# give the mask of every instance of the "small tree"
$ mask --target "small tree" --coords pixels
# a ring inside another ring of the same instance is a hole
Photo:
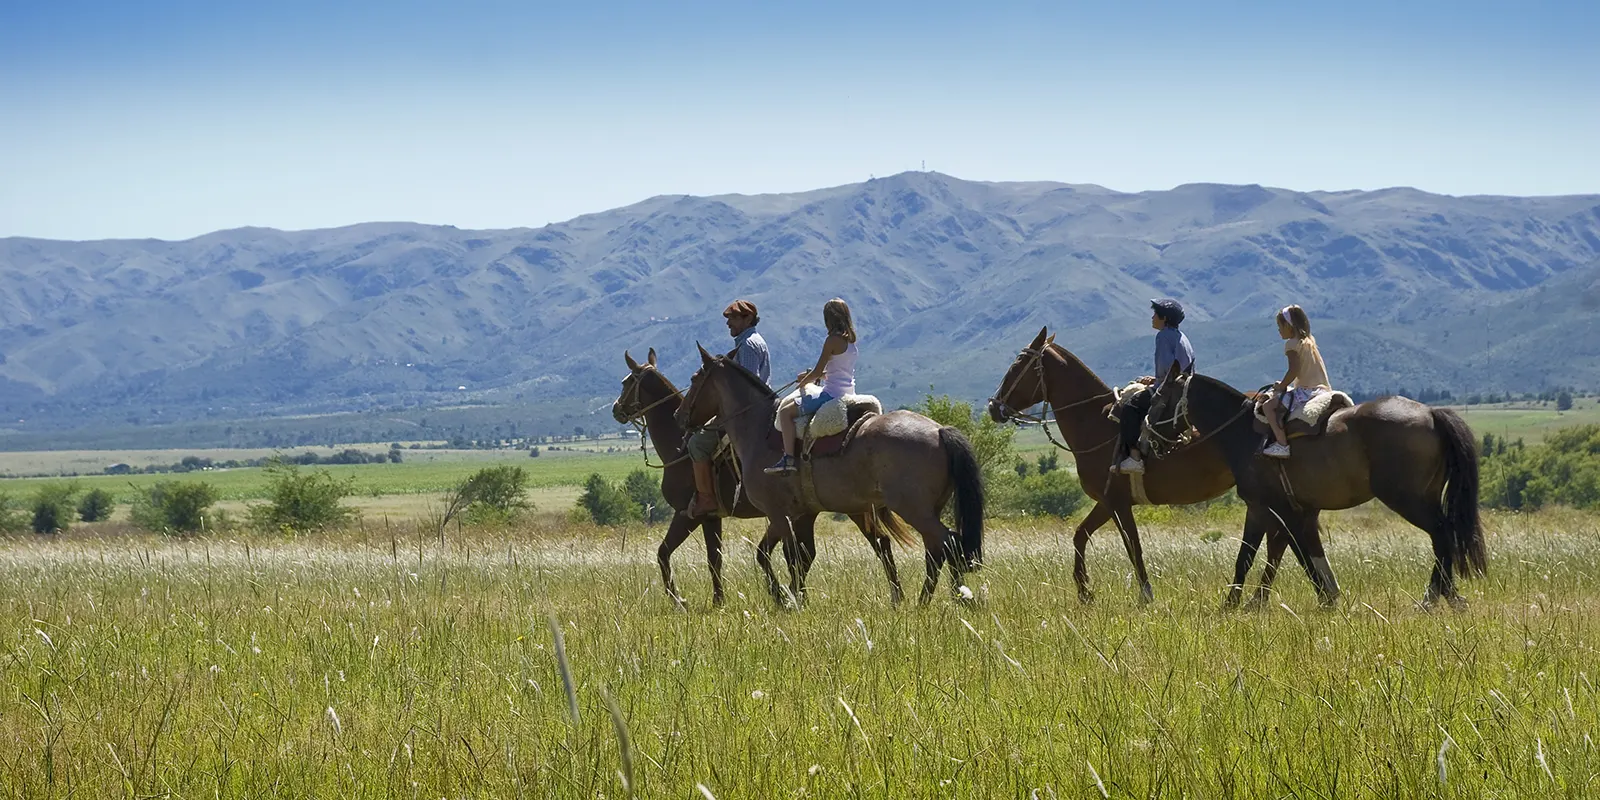
[[[921,405],[912,409],[940,424],[958,428],[972,443],[975,456],[986,479],[994,478],[1003,472],[1011,470],[1016,460],[1013,447],[1014,429],[1010,426],[997,423],[987,415],[975,416],[970,404],[953,400],[948,395],[936,397],[929,394]]]
[[[1556,402],[1556,407],[1558,411],[1566,411],[1572,409],[1574,403],[1573,394],[1569,391],[1562,391],[1557,395]]]
[[[587,511],[590,517],[596,524],[610,526],[641,518],[642,510],[624,491],[597,473],[592,473],[585,483],[585,489],[579,500],[579,506]]]
[[[51,483],[40,486],[36,492],[31,503],[31,527],[35,533],[53,533],[69,529],[76,515],[75,498],[78,491],[77,485],[73,483]]]
[[[217,498],[216,492],[209,484],[202,482],[159,482],[146,490],[138,491],[131,505],[130,517],[134,524],[147,530],[164,533],[192,533],[202,529],[206,513]]]
[[[403,455],[400,443],[392,443],[387,455],[389,462],[394,463],[403,463]]]
[[[18,533],[24,531],[28,528],[28,523],[20,503],[8,494],[0,493],[0,533]]]
[[[339,527],[351,521],[358,513],[341,502],[353,493],[354,478],[337,479],[326,469],[302,471],[298,465],[275,461],[266,468],[269,482],[268,502],[250,507],[248,512],[252,523],[263,529],[276,530],[310,531]]]
[[[1053,451],[1039,456],[1037,462],[1037,473],[1042,474],[1054,471],[1059,468],[1059,454]]]
[[[115,498],[113,494],[104,489],[97,488],[87,493],[80,502],[78,506],[78,517],[85,522],[94,522],[106,520],[111,516],[115,506]]]
[[[1077,479],[1066,471],[1057,470],[1033,476],[1024,479],[1020,502],[1022,509],[1028,513],[1064,517],[1070,516],[1086,502],[1086,497]]]
[[[632,502],[640,507],[642,517],[646,523],[653,523],[670,519],[674,512],[665,501],[660,489],[660,482],[642,469],[636,469],[626,477],[622,489]]]

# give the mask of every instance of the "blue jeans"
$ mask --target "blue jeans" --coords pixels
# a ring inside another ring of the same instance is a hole
[[[808,396],[802,396],[799,410],[801,415],[806,416],[814,415],[823,405],[834,399],[828,392],[824,391],[814,397]]]

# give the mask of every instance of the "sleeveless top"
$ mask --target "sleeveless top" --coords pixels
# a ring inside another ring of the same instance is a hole
[[[858,353],[856,343],[850,342],[845,351],[830,358],[824,368],[823,391],[837,399],[855,393],[855,369]]]
[[[1298,353],[1298,369],[1292,381],[1293,388],[1309,390],[1318,388],[1331,389],[1331,384],[1315,338],[1309,336],[1304,339],[1291,338],[1285,341],[1285,353]]]

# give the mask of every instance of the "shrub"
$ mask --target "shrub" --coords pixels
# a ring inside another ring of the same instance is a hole
[[[18,533],[24,531],[28,528],[28,522],[20,503],[8,494],[0,493],[0,533]]]
[[[912,409],[940,424],[960,430],[970,441],[986,482],[994,480],[1002,474],[1012,474],[1017,459],[1014,453],[1013,441],[1015,430],[1010,425],[997,423],[986,415],[975,415],[970,404],[953,400],[947,396],[936,397],[929,394],[922,404]]]
[[[666,502],[660,490],[660,481],[642,469],[635,469],[625,479],[622,489],[631,501],[640,507],[641,518],[649,524],[670,519],[675,512]]]
[[[579,499],[578,507],[584,509],[597,525],[617,525],[642,518],[642,508],[629,497],[627,493],[597,473],[593,473],[586,481],[584,491]]]
[[[147,530],[164,533],[190,533],[202,530],[206,513],[217,498],[216,492],[209,484],[202,482],[161,482],[137,493],[131,504],[130,516],[134,524]]]
[[[106,490],[97,488],[88,492],[78,504],[78,517],[85,522],[94,522],[106,520],[111,516],[116,503],[114,495]]]
[[[1087,498],[1075,476],[1065,471],[1056,470],[1030,476],[1022,480],[1018,501],[1021,510],[1033,514],[1069,517],[1086,502]]]
[[[439,519],[440,533],[454,519],[461,516],[475,523],[505,523],[532,505],[526,500],[528,473],[520,466],[497,466],[481,469],[459,483],[446,496],[446,506]]]
[[[49,483],[39,487],[30,503],[32,530],[37,533],[52,533],[69,529],[76,515],[75,498],[79,489],[75,483]]]
[[[248,513],[251,521],[257,527],[272,530],[289,530],[301,532],[339,527],[353,520],[357,512],[341,502],[353,493],[354,478],[337,479],[325,469],[304,471],[296,464],[275,461],[266,468],[269,486],[267,503],[251,506]]]

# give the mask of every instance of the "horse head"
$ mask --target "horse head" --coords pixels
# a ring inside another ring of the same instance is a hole
[[[1016,419],[1022,411],[1046,400],[1043,376],[1043,361],[1045,350],[1053,344],[1053,336],[1048,336],[1047,328],[1042,327],[1039,333],[1031,343],[1021,351],[1003,377],[996,393],[987,403],[989,416],[996,422],[1004,422]]]
[[[697,348],[702,358],[702,367],[694,373],[683,401],[675,416],[677,423],[686,430],[690,430],[702,427],[719,413],[720,407],[720,393],[714,388],[707,388],[714,379],[713,374],[726,369],[725,358],[712,355],[697,343]]]
[[[657,369],[657,358],[655,350],[651,348],[648,353],[646,363],[641,364],[634,360],[628,352],[623,353],[630,374],[624,378],[619,396],[612,406],[613,417],[618,423],[625,424],[639,420],[654,405],[664,401],[664,397],[676,392]],[[653,375],[657,380],[650,380]]]
[[[1175,361],[1157,389],[1144,422],[1144,430],[1141,436],[1141,448],[1160,458],[1178,447],[1191,426],[1189,414],[1189,391],[1194,375],[1192,368],[1181,370]]]

